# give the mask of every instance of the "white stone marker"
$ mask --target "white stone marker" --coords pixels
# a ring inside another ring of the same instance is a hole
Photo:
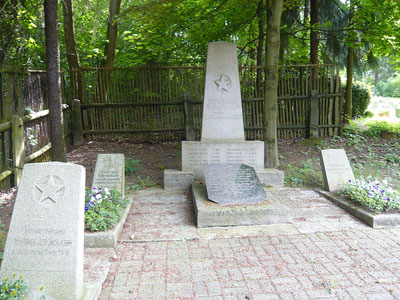
[[[116,188],[119,192],[124,193],[125,185],[125,159],[123,154],[98,154],[96,164],[93,180],[92,187],[99,188]]]
[[[1,268],[1,278],[7,277],[11,279],[13,274],[22,275],[24,282],[28,285],[30,292],[28,299],[32,297],[36,300],[40,294],[40,287],[43,286],[46,299],[79,299],[82,293],[83,281],[84,220],[85,170],[83,166],[67,163],[52,162],[48,163],[26,164],[23,170],[5,248],[4,257]]]
[[[217,42],[209,43],[208,48],[206,70],[205,89],[203,111],[202,128],[201,141],[244,141],[244,130],[242,109],[239,76],[237,54],[237,48],[235,44],[221,41]]]
[[[341,189],[344,184],[348,182],[348,180],[355,180],[354,175],[347,157],[346,153],[344,149],[327,149],[325,150],[321,150],[320,154],[321,164],[325,185],[325,189],[329,191],[336,191]]]

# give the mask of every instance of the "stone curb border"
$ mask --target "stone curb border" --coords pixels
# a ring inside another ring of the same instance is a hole
[[[84,237],[84,247],[89,248],[115,248],[117,244],[119,236],[121,232],[126,219],[129,213],[130,209],[132,205],[134,196],[132,195],[128,195],[129,201],[123,212],[122,216],[119,222],[111,229],[107,231],[99,232],[92,232],[94,233],[85,232]]]
[[[383,228],[396,226],[400,226],[400,214],[386,214],[376,215],[365,210],[365,209],[358,207],[346,200],[337,197],[326,191],[318,189],[314,189],[319,193],[352,215],[365,223],[373,228]]]

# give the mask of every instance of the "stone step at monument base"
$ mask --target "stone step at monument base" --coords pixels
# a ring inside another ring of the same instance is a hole
[[[164,190],[183,190],[190,189],[191,185],[195,178],[193,171],[188,171],[186,172],[174,169],[165,169],[164,172]],[[277,187],[283,187],[284,183],[284,172],[280,170],[274,169],[263,169],[259,170],[255,169],[257,175],[260,180],[261,184],[266,186]]]
[[[232,205],[226,206],[217,204],[208,200],[206,186],[195,181],[192,185],[192,190],[193,200],[197,224],[198,228],[207,227],[242,226],[257,225],[266,225],[284,223],[289,223],[290,217],[288,209],[273,199],[267,197],[266,201],[259,204],[243,205]]]

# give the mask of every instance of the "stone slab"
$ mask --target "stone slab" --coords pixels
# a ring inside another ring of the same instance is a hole
[[[194,180],[204,180],[204,171],[203,173],[204,166],[213,163],[242,163],[253,167],[256,171],[264,169],[264,142],[260,141],[227,142],[205,142],[183,141],[182,144],[182,171],[187,172],[194,172]]]
[[[192,193],[197,225],[198,228],[207,227],[243,226],[246,225],[266,225],[284,223],[288,223],[290,219],[289,212],[286,207],[267,197],[265,201],[259,204],[239,205],[233,205],[225,206],[217,204],[208,200],[207,197],[206,187],[202,184],[194,182],[192,186]]]
[[[164,170],[164,189],[167,190],[184,190],[189,189],[191,185],[194,178],[193,171],[187,172],[180,171],[175,169],[168,169]]]
[[[204,167],[205,182],[209,200],[222,205],[241,204],[253,204],[265,201],[266,195],[254,169],[250,166],[243,164],[211,164]]]
[[[92,187],[99,188],[115,188],[124,195],[125,185],[125,159],[123,154],[98,154],[96,164],[93,180]]]
[[[383,214],[377,215],[355,205],[350,201],[341,198],[326,191],[316,189],[317,193],[318,192],[337,205],[352,215],[365,223],[373,228],[384,228],[389,227],[400,226],[400,213],[394,214]]]
[[[266,168],[268,169],[256,170],[256,172],[258,177],[261,183],[268,187],[283,187],[284,185],[284,172],[280,170],[276,169]]]
[[[346,153],[344,149],[326,149],[320,151],[320,161],[325,184],[325,189],[328,191],[336,191],[340,190],[342,186],[350,180],[355,180],[354,175],[347,157]]]
[[[213,42],[208,45],[206,69],[205,88],[203,109],[201,141],[224,141],[235,140],[244,141],[244,128],[239,76],[237,53],[237,48],[235,44],[226,42],[218,41],[220,42]]]
[[[85,169],[79,165],[57,162],[25,164],[19,187],[9,231],[5,247],[4,257],[1,268],[1,277],[11,278],[13,273],[23,276],[23,280],[30,288],[29,298],[40,294],[39,288],[44,285],[44,291],[48,299],[78,299],[82,296],[83,284],[84,218],[85,176]]]
[[[133,200],[133,196],[129,196],[129,202],[125,208],[122,215],[120,220],[113,228],[106,231],[98,232],[85,232],[84,239],[84,244],[85,248],[115,248],[124,225],[126,219],[129,213]]]

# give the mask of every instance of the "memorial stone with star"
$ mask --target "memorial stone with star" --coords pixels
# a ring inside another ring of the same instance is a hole
[[[264,143],[261,141],[245,141],[241,94],[240,87],[237,53],[237,46],[233,43],[220,41],[214,42],[208,44],[202,124],[201,142],[189,141],[182,142],[182,170],[185,172],[193,172],[195,180],[204,180],[204,166],[213,163],[243,163],[251,166],[258,170],[264,170]]]
[[[202,128],[201,141],[220,141],[224,140],[229,141],[244,141],[244,129],[239,77],[237,55],[237,48],[235,44],[224,42],[215,42],[209,44],[207,56],[205,90],[203,110]]]
[[[26,164],[23,170],[5,248],[4,256],[1,267],[1,277],[12,278],[12,274],[22,275],[25,283],[29,286],[30,291],[29,298],[37,299],[41,293],[39,289],[43,286],[46,299],[77,299],[81,297],[83,282],[84,219],[85,175],[85,170],[82,166],[68,163],[51,162],[47,163]]]

